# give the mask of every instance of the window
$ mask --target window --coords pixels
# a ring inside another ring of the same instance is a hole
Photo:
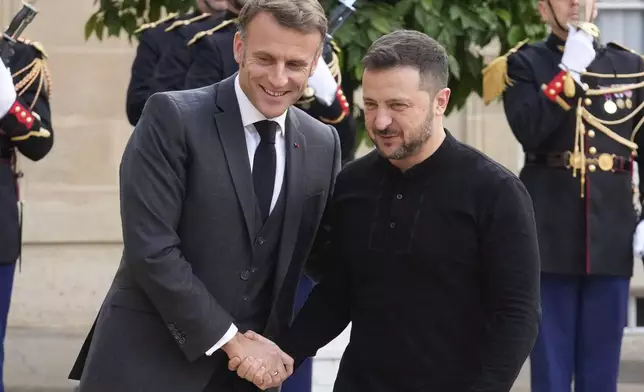
[[[644,0],[599,0],[597,4],[598,8],[598,15],[596,23],[600,31],[600,40],[602,44],[613,42],[623,45],[640,53],[644,53]]]

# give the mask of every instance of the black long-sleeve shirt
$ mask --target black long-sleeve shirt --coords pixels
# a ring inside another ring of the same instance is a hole
[[[539,257],[532,202],[522,183],[512,174],[479,152],[459,142],[448,133],[444,142],[430,158],[403,173],[374,152],[348,165],[338,176],[333,201],[320,231],[316,247],[327,249],[315,269],[327,271],[297,316],[288,334],[278,339],[279,344],[300,363],[334,338],[352,323],[350,342],[344,354],[334,392],[414,392],[509,391],[531,350],[537,334],[539,319]]]

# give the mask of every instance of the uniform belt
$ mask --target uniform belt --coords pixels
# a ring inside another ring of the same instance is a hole
[[[597,170],[615,172],[630,172],[632,163],[630,158],[611,154],[604,153],[600,154],[586,156],[586,165],[592,171]],[[542,166],[571,169],[575,167],[573,155],[570,151],[556,153],[545,153],[525,152],[525,162],[526,166]]]

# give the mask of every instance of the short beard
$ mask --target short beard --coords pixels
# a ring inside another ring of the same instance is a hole
[[[402,160],[412,156],[419,151],[422,146],[427,142],[432,135],[433,131],[432,121],[434,117],[433,113],[429,113],[426,118],[424,123],[420,127],[419,132],[411,135],[411,139],[407,140],[403,138],[403,142],[401,146],[391,153],[387,154],[380,150],[374,137],[372,141],[381,155],[385,158],[393,160]],[[377,136],[378,134],[385,135],[396,133],[388,130],[374,132]]]

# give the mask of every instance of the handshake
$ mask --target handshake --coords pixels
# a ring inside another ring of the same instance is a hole
[[[293,373],[294,361],[290,356],[285,353],[272,341],[252,331],[248,331],[243,334],[238,333],[221,349],[228,355],[229,359],[228,368],[232,371],[236,371],[239,377],[248,380],[262,390],[279,386],[284,381]]]

